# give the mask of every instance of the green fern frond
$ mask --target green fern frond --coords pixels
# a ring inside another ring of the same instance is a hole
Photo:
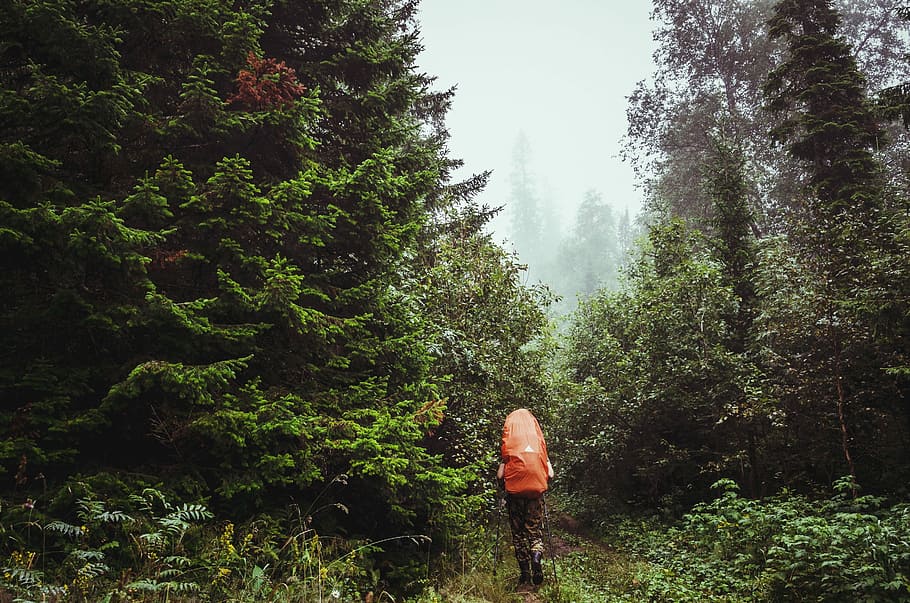
[[[110,571],[110,567],[103,563],[96,563],[88,562],[77,571],[81,575],[87,576],[90,578],[96,578],[103,575],[109,571]]]
[[[182,520],[188,522],[201,522],[212,518],[213,514],[207,510],[205,506],[197,504],[183,504],[178,510],[171,514],[171,516],[178,517]]]
[[[49,523],[45,526],[45,529],[52,532],[57,532],[74,539],[80,537],[83,533],[80,527],[62,521],[56,520]]]
[[[178,536],[184,533],[191,525],[191,524],[178,517],[171,515],[158,519],[158,523],[167,534],[171,536]]]
[[[97,561],[101,561],[105,558],[102,552],[95,550],[75,550],[70,553],[71,556],[78,560],[86,562]]]
[[[99,515],[95,518],[103,523],[130,523],[136,520],[122,511],[116,510],[114,511],[106,511],[99,514]]]
[[[213,514],[206,509],[203,505],[195,504],[183,504],[176,510],[170,513],[166,516],[158,519],[157,522],[165,532],[172,536],[181,535],[194,524],[213,518]]]
[[[153,579],[145,578],[128,583],[126,587],[129,590],[133,590],[145,592],[156,592],[162,589],[162,584]]]
[[[2,567],[2,574],[5,582],[15,584],[20,587],[29,589],[34,588],[40,585],[43,577],[42,572],[35,570],[17,567]]]
[[[78,499],[77,504],[78,508],[77,515],[81,520],[86,522],[96,519],[105,512],[105,502],[92,499]]]
[[[138,539],[147,545],[150,550],[157,551],[161,551],[164,547],[166,543],[166,538],[164,532],[158,531],[139,535]]]
[[[148,514],[154,514],[156,504],[166,512],[170,512],[173,507],[166,499],[165,495],[158,490],[153,488],[144,488],[140,494],[131,494],[128,499],[142,512]]]
[[[196,583],[192,582],[167,582],[162,584],[169,592],[181,593],[181,594],[197,592],[200,590],[200,586]]]
[[[168,556],[163,559],[163,563],[169,566],[179,568],[185,568],[190,566],[192,562],[189,558],[182,556]]]

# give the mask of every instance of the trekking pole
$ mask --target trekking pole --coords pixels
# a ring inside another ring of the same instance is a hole
[[[492,575],[496,577],[499,558],[500,532],[501,521],[502,519],[502,506],[498,489],[497,490],[496,502],[497,510],[496,533],[494,551],[494,563]]]
[[[544,515],[547,533],[549,551],[552,563],[553,569],[554,584],[556,588],[556,592],[559,593],[558,578],[555,557],[555,552],[552,543],[552,537],[548,512],[548,508],[546,500],[546,492],[544,492],[542,500],[543,501]]]

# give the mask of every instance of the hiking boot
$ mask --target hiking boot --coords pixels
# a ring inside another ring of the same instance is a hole
[[[520,575],[519,580],[519,586],[529,584],[531,580],[529,562],[525,561],[523,562],[519,562]]]
[[[531,561],[531,566],[533,574],[532,578],[533,584],[538,585],[543,582],[542,553],[538,551],[533,551]]]

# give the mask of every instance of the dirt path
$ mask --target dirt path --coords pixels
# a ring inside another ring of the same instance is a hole
[[[523,593],[524,599],[524,603],[545,603],[544,600],[539,597],[536,593],[532,592]]]
[[[555,558],[557,573],[561,562],[574,554],[579,553],[610,556],[616,553],[602,543],[590,539],[575,519],[568,515],[560,513],[553,518],[553,532],[548,539],[547,554],[544,564],[545,581],[543,587],[523,587],[518,592],[522,597],[522,603],[549,603],[545,593],[546,587],[554,578],[553,558]]]

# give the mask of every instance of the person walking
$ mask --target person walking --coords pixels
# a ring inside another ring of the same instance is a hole
[[[554,477],[553,467],[548,457],[545,439],[536,417],[528,409],[520,408],[510,413],[504,423],[502,438],[501,459],[497,472],[497,479],[505,491],[514,551],[520,572],[519,585],[533,584],[538,585],[543,582],[542,560],[544,551],[543,530],[543,496],[548,488],[548,481]]]

